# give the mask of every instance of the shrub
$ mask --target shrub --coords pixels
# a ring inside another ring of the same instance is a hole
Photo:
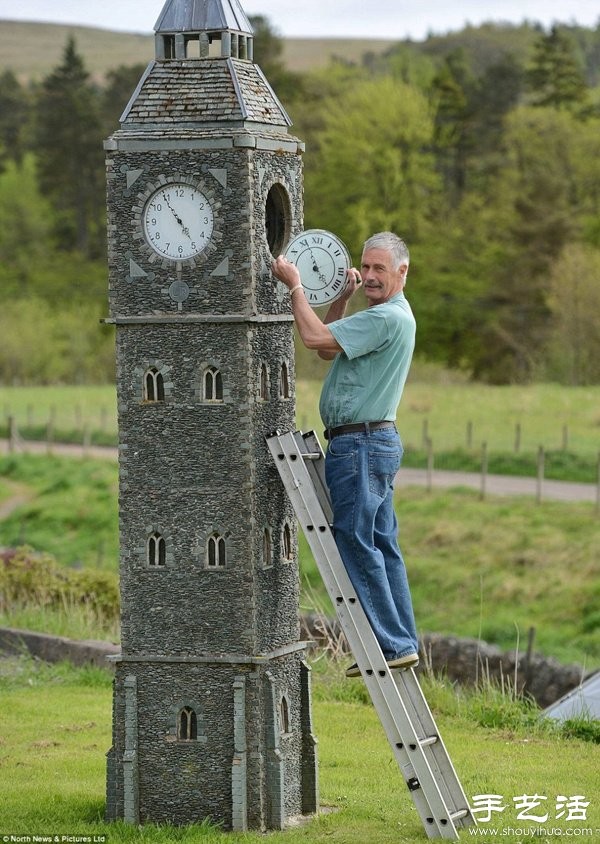
[[[110,622],[119,616],[119,596],[117,575],[111,572],[86,570],[78,571],[61,567],[50,555],[38,553],[25,546],[20,548],[4,550],[0,555],[0,612],[8,613],[18,607],[33,606],[48,608],[77,605],[88,607],[100,619]]]

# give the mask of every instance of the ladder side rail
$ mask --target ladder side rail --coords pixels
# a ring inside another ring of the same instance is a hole
[[[420,723],[420,731],[424,736],[433,735],[437,736],[437,740],[431,747],[431,753],[440,772],[440,780],[444,787],[445,802],[453,811],[458,812],[466,808],[467,812],[464,817],[455,820],[456,827],[463,827],[476,825],[476,820],[472,814],[469,802],[465,794],[457,774],[418,680],[414,672],[396,672],[394,678],[400,694],[404,701],[410,701],[409,714]]]
[[[294,437],[300,450],[304,454],[308,453],[320,455],[319,459],[306,461],[307,469],[312,481],[320,504],[326,517],[328,523],[332,525],[333,519],[333,513],[330,495],[325,476],[325,456],[319,440],[313,430],[305,434],[301,432],[295,432]]]
[[[416,779],[421,787],[411,792],[428,834],[455,839],[456,833],[440,791],[396,685],[372,629],[356,596],[317,498],[315,489],[293,435],[280,436],[276,445],[269,440],[269,445],[303,528],[325,584],[337,610],[340,623],[358,663],[369,665],[363,676],[376,707],[389,742],[407,781]],[[323,517],[315,521],[325,523],[314,525],[314,515]],[[425,795],[429,796],[435,805],[430,806]],[[290,460],[279,458],[280,453]],[[411,755],[408,748],[414,748]]]

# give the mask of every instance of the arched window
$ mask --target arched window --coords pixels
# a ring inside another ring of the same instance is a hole
[[[164,383],[164,376],[155,367],[151,367],[146,372],[144,378],[144,400],[148,402],[163,402],[165,398]]]
[[[226,550],[225,539],[217,533],[215,533],[208,538],[207,547],[207,567],[213,569],[220,568],[224,568],[226,564]]]
[[[279,395],[281,399],[286,399],[290,398],[290,387],[288,367],[286,362],[282,362],[280,373],[279,388]]]
[[[266,401],[269,399],[269,386],[268,369],[266,363],[262,363],[260,371],[260,392],[259,396],[261,400]]]
[[[284,560],[288,561],[293,558],[292,537],[291,530],[289,524],[286,522],[283,527],[281,537],[281,555]]]
[[[186,705],[179,713],[177,721],[177,736],[178,740],[186,741],[197,740],[197,716],[195,711],[190,707]]]
[[[263,563],[264,567],[270,567],[272,564],[272,543],[271,532],[269,528],[265,528],[263,535]]]
[[[205,370],[203,382],[204,401],[223,402],[223,381],[221,373],[216,367],[210,367]]]
[[[290,731],[289,706],[288,700],[285,695],[281,697],[280,708],[280,732],[283,734],[288,734]]]
[[[156,532],[149,536],[147,543],[147,562],[150,567],[157,568],[166,567],[166,545],[164,537],[160,533]]]

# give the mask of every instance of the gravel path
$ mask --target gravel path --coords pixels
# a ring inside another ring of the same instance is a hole
[[[541,498],[548,500],[598,502],[598,486],[594,484],[549,480],[544,480],[541,485]],[[488,474],[485,479],[485,495],[514,496],[538,496],[538,484],[535,478]],[[431,476],[431,487],[439,488],[465,487],[482,491],[482,477],[480,473],[476,473],[434,470]],[[402,468],[395,479],[397,487],[428,486],[429,482],[426,470]]]
[[[599,488],[597,484],[544,480],[541,486],[541,498],[547,500],[594,502],[599,503]],[[538,496],[537,479],[531,478],[487,474],[485,481],[485,494],[503,496]],[[482,491],[482,477],[480,473],[433,470],[431,477],[431,486],[435,489],[445,489],[455,487],[465,487]],[[51,453],[80,458],[86,456],[102,459],[117,460],[117,448],[90,446],[85,449],[80,445],[57,444],[52,445]],[[396,477],[396,485],[402,488],[412,486],[429,486],[428,472],[423,469],[402,468]],[[46,443],[27,442],[24,447],[27,452],[47,454],[48,450]],[[8,453],[8,441],[0,440],[0,453]]]

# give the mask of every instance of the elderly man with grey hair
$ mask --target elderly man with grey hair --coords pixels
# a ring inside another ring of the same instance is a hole
[[[416,323],[404,291],[410,256],[404,241],[389,231],[371,236],[364,244],[360,270],[350,268],[344,296],[333,302],[322,322],[305,297],[297,268],[282,256],[273,261],[273,274],[289,288],[294,316],[303,345],[318,352],[320,357],[333,361],[324,383],[320,400],[320,410],[328,443],[325,470],[334,513],[333,527],[334,537],[346,569],[390,668],[404,669],[418,665],[418,640],[405,564],[397,540],[398,527],[393,504],[393,483],[404,451],[394,423],[414,351]],[[362,284],[368,308],[345,318],[347,302]],[[346,671],[347,676],[361,676],[355,664]]]

